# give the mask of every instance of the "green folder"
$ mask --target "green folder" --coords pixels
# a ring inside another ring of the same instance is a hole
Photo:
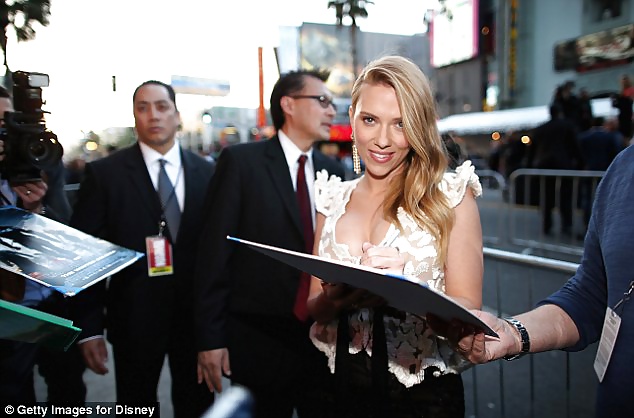
[[[0,339],[4,339],[32,343],[38,343],[49,347],[66,351],[75,340],[82,330],[72,325],[72,321],[53,315],[6,301],[0,299]]]

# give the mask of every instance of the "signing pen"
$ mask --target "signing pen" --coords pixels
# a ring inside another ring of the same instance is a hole
[[[395,228],[393,232],[386,237],[382,246],[389,247],[394,243],[399,236],[401,231],[397,228]]]

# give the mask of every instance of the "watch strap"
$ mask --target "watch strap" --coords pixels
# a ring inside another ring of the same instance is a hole
[[[508,361],[514,360],[519,358],[526,354],[530,351],[530,340],[529,335],[524,325],[520,321],[512,317],[508,317],[503,319],[514,327],[518,332],[520,336],[521,342],[521,351],[517,354],[504,356],[503,358]]]

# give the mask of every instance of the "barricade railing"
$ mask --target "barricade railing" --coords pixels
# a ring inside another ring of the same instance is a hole
[[[597,379],[593,371],[593,362],[596,351],[596,344],[581,352],[571,353],[560,350],[528,355],[511,362],[501,360],[482,365],[478,365],[462,374],[465,386],[466,418],[506,418],[563,417],[588,418],[593,417]],[[540,301],[561,287],[574,273],[578,265],[574,263],[488,248],[484,248],[485,263],[483,299],[484,309],[500,317],[516,314],[530,310]]]
[[[518,169],[509,176],[507,199],[508,238],[510,243],[530,250],[536,249],[577,256],[582,255],[582,246],[593,199],[598,183],[605,173],[601,171],[572,170]]]
[[[64,190],[68,199],[70,205],[71,205],[72,208],[76,202],[78,193],[80,188],[80,183],[74,183],[70,184],[66,184],[64,187]]]
[[[494,170],[486,169],[477,169],[476,172],[479,178],[481,183],[484,188],[504,190],[506,187],[506,181],[504,177],[498,172]]]
[[[503,233],[504,224],[504,220],[503,216],[486,216],[486,210],[499,214],[504,208],[505,203],[502,199],[502,192],[507,189],[507,184],[505,179],[499,172],[488,169],[477,169],[475,173],[479,176],[480,182],[484,190],[482,198],[478,199],[478,204],[482,212],[481,216],[482,223],[483,241],[485,245],[499,246],[505,237]]]

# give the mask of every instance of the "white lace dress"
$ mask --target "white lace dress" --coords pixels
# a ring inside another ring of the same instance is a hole
[[[405,313],[398,318],[385,314],[384,319],[387,345],[388,369],[406,388],[422,382],[424,378],[424,369],[431,366],[437,367],[441,373],[459,373],[472,365],[448,347],[446,342],[437,338],[428,327],[425,320],[418,316]],[[404,275],[426,284],[438,292],[445,292],[444,271],[437,259],[437,249],[435,240],[427,230],[419,227],[409,215],[399,208],[397,215],[404,231],[393,244],[405,257]],[[336,176],[327,177],[327,172],[317,173],[315,185],[317,211],[326,216],[319,245],[319,256],[359,264],[360,257],[351,256],[347,245],[337,242],[335,234],[336,224],[344,213],[352,192],[360,179],[343,182]],[[462,201],[468,186],[477,198],[482,192],[481,185],[472,165],[467,161],[453,171],[446,173],[439,187],[449,199],[453,208]],[[371,309],[362,309],[351,313],[348,318],[350,339],[349,353],[356,354],[364,350],[372,356],[372,327],[373,313]],[[327,355],[330,369],[334,374],[338,319],[324,325],[314,323],[310,332],[310,339],[318,349]],[[393,223],[389,228],[386,237],[394,233],[396,227]]]

